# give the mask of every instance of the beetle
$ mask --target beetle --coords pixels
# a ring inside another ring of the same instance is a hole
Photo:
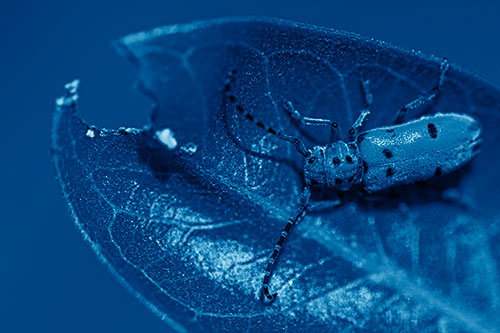
[[[269,292],[269,283],[283,244],[293,226],[299,223],[309,209],[312,186],[321,186],[340,191],[347,191],[357,184],[367,193],[377,192],[398,185],[409,184],[451,172],[458,169],[470,161],[479,151],[481,140],[481,128],[477,120],[467,114],[447,113],[438,113],[405,122],[407,112],[427,105],[436,100],[442,91],[449,65],[447,60],[443,59],[440,65],[440,74],[436,84],[428,93],[415,99],[404,106],[396,113],[393,125],[376,128],[357,134],[358,130],[369,115],[373,98],[371,94],[368,81],[361,81],[366,108],[362,110],[349,131],[352,140],[348,142],[337,140],[324,146],[307,147],[301,139],[283,133],[267,125],[255,118],[252,112],[239,103],[232,91],[232,83],[237,71],[233,70],[229,75],[224,88],[224,97],[241,117],[253,123],[268,133],[293,144],[297,150],[304,158],[304,177],[305,185],[300,198],[299,205],[288,220],[266,266],[261,292],[261,300],[266,304],[273,303],[277,294]],[[340,132],[339,124],[327,119],[305,117],[296,109],[290,101],[283,101],[283,108],[293,120],[304,126],[330,126],[334,136]]]

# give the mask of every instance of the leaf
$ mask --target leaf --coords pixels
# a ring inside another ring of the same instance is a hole
[[[476,117],[483,126],[483,148],[470,164],[454,174],[368,196],[356,190],[345,193],[341,207],[310,213],[290,234],[272,280],[271,289],[279,293],[277,300],[269,307],[258,301],[265,265],[280,232],[296,204],[303,185],[302,157],[288,144],[264,133],[252,123],[240,118],[224,103],[223,90],[228,71],[237,70],[234,88],[236,97],[260,119],[291,135],[301,135],[309,146],[328,143],[328,130],[300,130],[281,109],[282,100],[290,100],[305,115],[335,119],[345,132],[363,107],[360,81],[369,79],[373,96],[372,112],[363,130],[390,124],[399,108],[432,88],[438,78],[441,59],[344,32],[273,19],[235,18],[164,27],[125,37],[117,43],[119,50],[139,68],[142,89],[156,104],[149,125],[143,129],[105,130],[87,126],[76,114],[76,84],[69,85],[67,95],[59,100],[54,119],[52,147],[56,174],[75,221],[100,258],[131,291],[177,331],[308,330],[407,330],[494,331],[500,329],[500,291],[499,287],[500,233],[498,156],[500,89],[452,64],[439,99],[427,111],[465,113]],[[168,133],[173,150],[155,140],[156,133]],[[331,191],[315,191],[314,200],[331,198]]]

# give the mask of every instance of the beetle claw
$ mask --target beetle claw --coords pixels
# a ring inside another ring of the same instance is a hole
[[[264,290],[265,289],[261,289],[261,293],[260,300],[264,305],[272,305],[276,299],[277,295],[277,293],[271,294],[266,294]]]

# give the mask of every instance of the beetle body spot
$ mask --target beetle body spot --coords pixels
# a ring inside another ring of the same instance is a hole
[[[432,123],[429,123],[427,126],[428,132],[431,137],[431,138],[436,139],[437,137],[437,130],[436,126]]]
[[[391,151],[388,149],[384,149],[382,152],[387,159],[389,159],[393,157],[393,155],[392,151]]]
[[[387,133],[392,137],[390,138],[395,138],[396,136],[395,130],[393,129],[386,129],[386,133]]]

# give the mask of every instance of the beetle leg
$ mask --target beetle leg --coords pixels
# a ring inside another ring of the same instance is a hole
[[[267,125],[255,118],[250,110],[245,108],[240,104],[238,102],[236,98],[232,92],[232,85],[236,71],[233,70],[229,75],[224,88],[224,96],[226,101],[229,101],[229,103],[240,115],[242,117],[252,122],[256,125],[261,128],[266,132],[273,135],[282,140],[292,143],[300,154],[307,158],[310,154],[309,150],[303,142],[303,141],[296,137],[291,136],[283,133],[278,130],[273,129],[273,127]],[[223,111],[223,116],[225,116],[226,109],[224,106]]]
[[[332,142],[336,138],[340,138],[340,128],[339,124],[331,120],[327,119],[306,117],[304,116],[296,109],[291,101],[284,101],[283,106],[284,109],[291,118],[296,121],[300,124],[304,126],[329,126],[332,131]]]
[[[399,110],[398,111],[394,119],[394,124],[399,124],[404,122],[407,113],[421,107],[423,107],[431,103],[436,100],[439,96],[442,90],[443,85],[446,77],[447,72],[449,69],[449,63],[445,57],[440,66],[440,74],[435,86],[427,93],[418,97],[414,100],[408,103]]]
[[[351,127],[349,131],[349,136],[350,134],[351,139],[357,134],[358,130],[363,124],[367,117],[370,113],[370,109],[373,102],[373,96],[371,92],[369,84],[370,84],[370,80],[361,80],[361,85],[365,107],[360,113],[358,117]]]
[[[342,201],[338,198],[335,200],[324,200],[311,202],[310,206],[307,211],[314,212],[315,212],[327,210],[338,207],[342,204]]]
[[[365,120],[369,115],[370,114],[370,110],[368,109],[362,109],[358,117],[354,123],[349,131],[349,135],[350,135],[352,139],[357,133],[358,128],[360,128]]]
[[[264,304],[270,304],[275,300],[277,293],[272,294],[269,290],[269,286],[270,280],[274,270],[276,262],[280,254],[281,248],[289,233],[291,228],[300,222],[305,215],[308,209],[310,201],[311,194],[310,187],[306,186],[303,191],[300,200],[299,206],[296,210],[291,216],[288,220],[285,227],[281,233],[280,237],[268,262],[266,268],[262,285],[261,300]]]

